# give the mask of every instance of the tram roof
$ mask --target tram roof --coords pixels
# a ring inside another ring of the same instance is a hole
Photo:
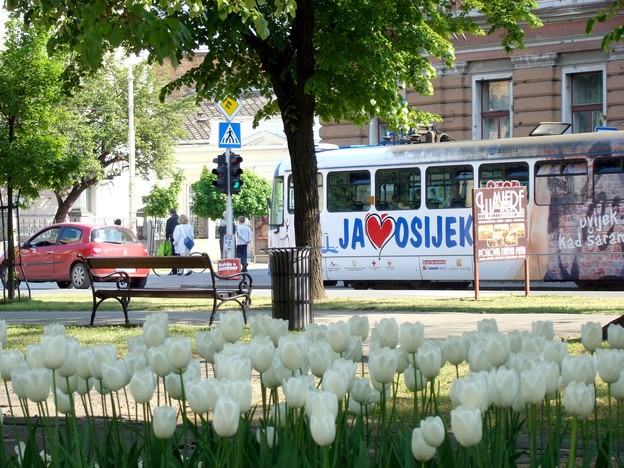
[[[571,158],[589,155],[608,155],[624,153],[624,131],[583,133],[551,136],[522,137],[492,140],[462,141],[374,146],[360,146],[323,151],[316,154],[319,169],[326,169],[350,167],[368,167],[385,166],[409,163],[445,163],[484,160],[547,158]],[[285,161],[280,165],[283,170],[290,170],[290,161]]]

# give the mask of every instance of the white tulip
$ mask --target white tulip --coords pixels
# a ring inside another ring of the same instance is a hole
[[[132,377],[129,383],[129,389],[135,401],[139,404],[146,404],[151,400],[154,394],[157,384],[156,374],[150,369],[144,369],[133,373]]]
[[[603,381],[608,384],[616,382],[619,379],[621,370],[624,368],[624,350],[616,349],[600,349],[596,349],[596,357],[597,371]]]
[[[254,337],[251,342],[250,349],[251,362],[252,366],[257,372],[262,373],[269,369],[272,364],[275,351],[275,347],[269,336],[265,335],[259,335],[261,336]]]
[[[596,322],[586,322],[581,327],[581,341],[583,345],[588,351],[593,352],[602,345],[602,328],[600,323]]]
[[[151,314],[146,317],[142,330],[145,343],[148,347],[158,346],[164,344],[166,338],[169,334],[169,319],[167,314],[163,312],[157,312]]]
[[[327,340],[330,346],[333,351],[340,354],[344,353],[348,350],[351,336],[350,334],[348,325],[343,321],[328,324],[327,333]]]
[[[190,338],[182,336],[174,336],[172,337],[167,337],[165,341],[166,352],[168,360],[175,372],[183,371],[190,363],[192,358],[191,347],[191,342]]]
[[[236,434],[239,425],[240,417],[240,407],[238,402],[226,397],[222,397],[217,400],[214,410],[213,421],[213,427],[216,433],[221,437],[231,437]]]
[[[524,401],[530,404],[540,404],[544,399],[546,395],[546,381],[537,369],[532,369],[523,371],[520,374],[520,391]]]
[[[413,429],[412,433],[411,444],[412,453],[415,459],[423,464],[430,460],[434,457],[436,452],[436,448],[428,444],[425,440],[423,436],[423,430],[419,427]]]
[[[479,334],[495,333],[498,332],[498,326],[495,318],[490,319],[484,319],[480,320],[477,324],[477,330]]]
[[[399,342],[399,328],[395,318],[383,318],[375,326],[372,332],[371,340],[379,344],[380,347],[395,348]]]
[[[270,336],[270,326],[272,318],[269,314],[263,313],[259,313],[261,314],[256,314],[249,317],[248,322],[249,330],[252,338],[263,336]]]
[[[309,420],[310,431],[315,442],[320,446],[327,446],[334,442],[336,434],[336,426],[335,419],[329,413],[324,415],[312,415]]]
[[[413,323],[406,322],[401,324],[399,332],[399,340],[401,348],[408,354],[413,354],[417,352],[419,348],[424,342],[424,328],[423,324],[419,322]]]
[[[421,371],[422,375],[429,380],[433,379],[439,375],[442,365],[442,356],[440,347],[432,342],[431,341],[427,341],[420,347],[416,356],[416,360],[418,367]]]
[[[608,343],[611,348],[620,349],[624,349],[624,327],[618,324],[610,324],[607,329],[607,339]]]
[[[461,405],[451,410],[451,425],[455,436],[460,445],[467,447],[475,445],[481,441],[483,429],[482,422],[481,413],[478,408],[468,407]]]
[[[225,340],[230,343],[235,343],[242,337],[244,326],[244,318],[241,310],[232,310],[220,313],[220,322],[219,326],[223,333]]]
[[[532,334],[535,336],[540,336],[544,338],[548,341],[554,340],[554,334],[553,323],[549,320],[545,321],[534,321],[532,324]]]
[[[493,402],[497,407],[504,408],[510,408],[518,395],[520,386],[520,380],[518,372],[514,369],[508,369],[504,367],[500,367],[494,372],[493,385]]]
[[[275,346],[277,347],[279,342],[280,337],[288,335],[288,328],[289,324],[288,320],[278,319],[271,319],[269,323],[269,335]]]
[[[373,380],[382,384],[388,384],[393,382],[396,371],[397,363],[397,359],[396,355],[391,348],[383,347],[378,349],[369,356],[369,370],[371,377]]]
[[[348,322],[349,329],[349,333],[354,336],[358,336],[364,341],[367,339],[370,332],[369,321],[367,316],[354,315],[349,318]]]
[[[152,424],[155,436],[159,439],[169,439],[175,432],[177,424],[177,417],[176,410],[170,406],[158,406],[154,408],[153,413]]]
[[[287,405],[291,408],[301,408],[305,406],[307,393],[313,388],[309,376],[298,376],[296,377],[291,377],[282,383],[282,387]]]
[[[438,416],[430,416],[420,422],[420,427],[422,430],[422,435],[427,445],[438,448],[442,444],[445,438],[446,431],[442,419]]]
[[[591,415],[593,411],[595,402],[595,393],[594,386],[582,382],[572,381],[565,387],[562,400],[565,410],[569,413],[575,415],[580,418],[584,419]]]

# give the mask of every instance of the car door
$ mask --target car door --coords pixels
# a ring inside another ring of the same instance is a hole
[[[51,280],[53,276],[55,253],[58,246],[57,242],[61,229],[59,226],[46,229],[40,232],[26,242],[20,250],[18,261],[19,266],[18,271],[20,278],[34,281]]]
[[[54,255],[54,267],[53,274],[55,280],[68,280],[70,277],[70,270],[73,263],[82,249],[86,246],[83,240],[83,229],[76,226],[64,226],[60,233]]]

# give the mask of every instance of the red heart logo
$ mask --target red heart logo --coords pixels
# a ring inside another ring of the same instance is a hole
[[[375,213],[372,213],[367,215],[365,219],[366,233],[368,238],[375,248],[381,251],[383,248],[392,237],[395,230],[395,219],[385,214],[381,216]]]

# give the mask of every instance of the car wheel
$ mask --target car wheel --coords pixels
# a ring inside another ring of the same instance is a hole
[[[83,263],[76,263],[71,270],[71,282],[76,289],[85,289],[89,288],[90,284],[90,280],[86,269]]]
[[[71,281],[57,281],[57,286],[61,289],[68,289],[72,287],[73,286]]]
[[[132,279],[131,282],[131,287],[134,288],[140,289],[145,287],[147,283],[148,277],[146,276],[147,277]]]

